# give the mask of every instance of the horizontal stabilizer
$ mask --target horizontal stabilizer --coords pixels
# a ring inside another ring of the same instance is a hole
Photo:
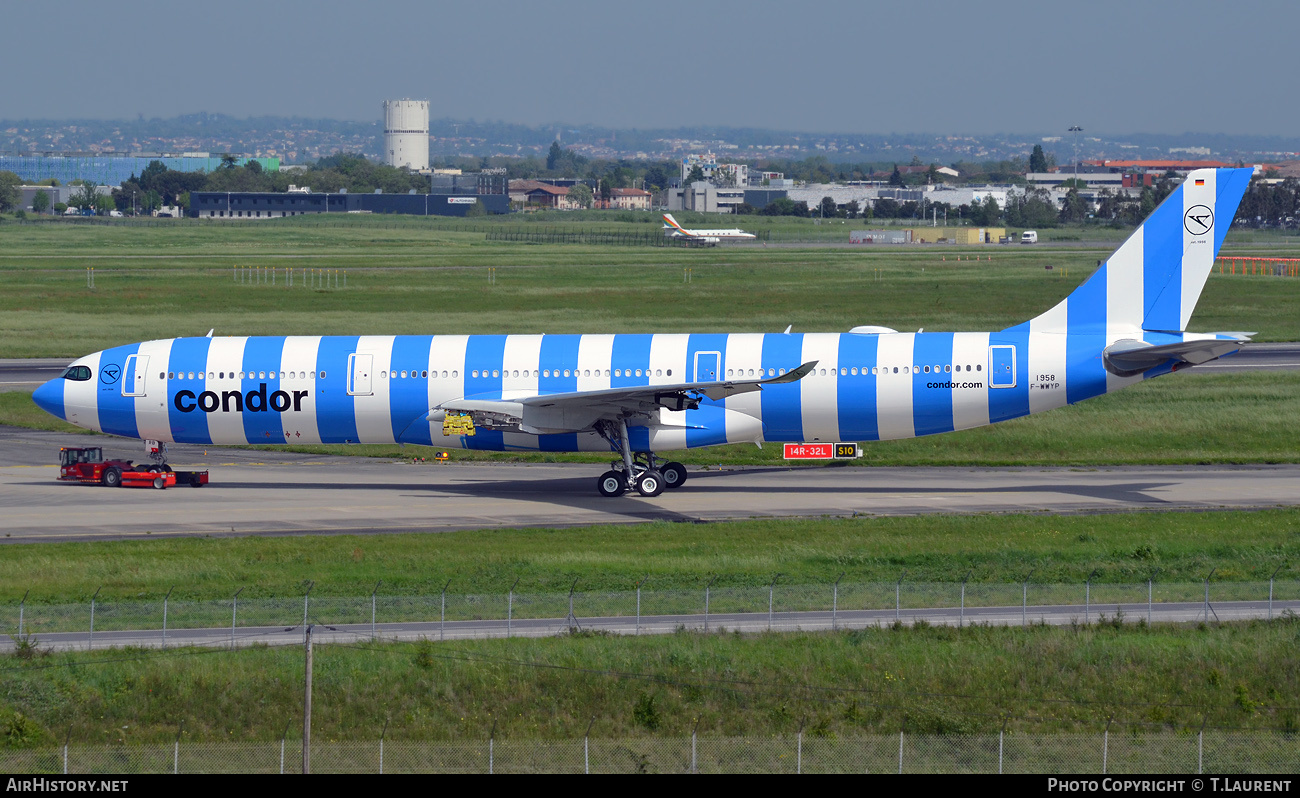
[[[1156,345],[1133,339],[1118,340],[1103,351],[1103,362],[1106,369],[1113,374],[1123,377],[1135,376],[1172,360],[1182,364],[1197,365],[1237,352],[1248,339],[1244,333],[1218,333],[1235,337],[1185,341],[1168,344]]]

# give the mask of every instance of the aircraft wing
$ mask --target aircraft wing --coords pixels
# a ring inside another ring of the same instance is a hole
[[[596,421],[631,416],[657,417],[661,408],[679,411],[697,408],[701,398],[720,399],[736,394],[761,390],[764,385],[795,383],[811,372],[819,361],[810,361],[782,375],[760,379],[714,381],[642,386],[550,394],[540,394],[508,399],[466,397],[445,402],[432,409],[425,419],[432,422],[444,421],[444,435],[480,427],[543,434],[588,430]]]
[[[1129,339],[1117,341],[1106,348],[1103,353],[1103,363],[1108,370],[1119,376],[1134,376],[1172,360],[1189,365],[1198,365],[1238,351],[1251,333],[1227,333],[1234,337],[1185,341],[1160,345],[1152,345],[1142,341]]]

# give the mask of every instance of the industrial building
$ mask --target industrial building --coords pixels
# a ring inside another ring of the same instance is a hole
[[[208,219],[268,219],[320,213],[363,213],[417,215],[464,216],[480,202],[487,213],[509,213],[509,197],[505,194],[485,195],[463,194],[350,194],[344,191],[339,193],[191,192],[189,217]]]
[[[666,191],[668,211],[679,211],[683,210],[710,213],[733,213],[736,207],[745,202],[746,189],[742,187],[733,187],[721,188],[707,181],[695,181],[687,186],[681,187],[671,187]]]
[[[320,213],[370,213],[416,215],[463,216],[480,204],[488,214],[510,213],[510,197],[504,168],[476,173],[442,172],[430,176],[430,193],[384,194],[380,192],[350,195],[345,189],[337,193],[314,193],[307,189],[299,190],[291,185],[289,193],[259,192],[191,192],[190,217],[210,219],[268,219]]]
[[[204,152],[192,152],[177,154],[152,153],[18,153],[0,154],[0,171],[12,171],[26,182],[32,184],[54,179],[66,184],[74,180],[90,181],[102,185],[117,186],[134,175],[139,175],[152,161],[159,161],[169,169],[184,172],[212,172],[222,165],[222,156]],[[241,166],[255,160],[266,171],[279,171],[281,161],[276,157],[250,157],[238,156],[236,163]]]
[[[26,211],[32,211],[35,194],[42,193],[46,194],[49,200],[46,204],[46,212],[51,212],[55,205],[61,203],[69,206],[74,195],[81,194],[84,190],[82,185],[40,186],[23,185],[18,187],[20,191],[20,196],[18,207]],[[94,192],[100,196],[111,196],[112,187],[107,185],[97,185]]]
[[[384,121],[384,153],[385,163],[390,166],[415,170],[427,170],[429,165],[429,102],[424,100],[399,99],[383,101]]]

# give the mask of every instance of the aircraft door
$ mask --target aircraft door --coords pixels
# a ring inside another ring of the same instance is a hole
[[[989,347],[989,380],[991,388],[1011,388],[1016,386],[1016,347],[1012,345],[994,345]]]
[[[122,395],[128,397],[138,397],[146,395],[146,378],[148,367],[149,355],[134,354],[127,356],[121,386]]]
[[[695,354],[694,382],[713,382],[721,379],[720,368],[721,353],[717,351],[704,352],[702,351]]]
[[[373,394],[372,380],[373,355],[368,353],[353,353],[349,357],[348,394],[355,396],[367,396]]]

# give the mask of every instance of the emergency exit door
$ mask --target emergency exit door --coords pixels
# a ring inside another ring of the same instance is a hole
[[[373,355],[368,353],[356,353],[349,356],[348,394],[355,396],[367,396],[373,394],[372,379]]]
[[[121,386],[122,396],[137,397],[146,395],[146,378],[148,367],[149,355],[132,354],[127,356]]]

